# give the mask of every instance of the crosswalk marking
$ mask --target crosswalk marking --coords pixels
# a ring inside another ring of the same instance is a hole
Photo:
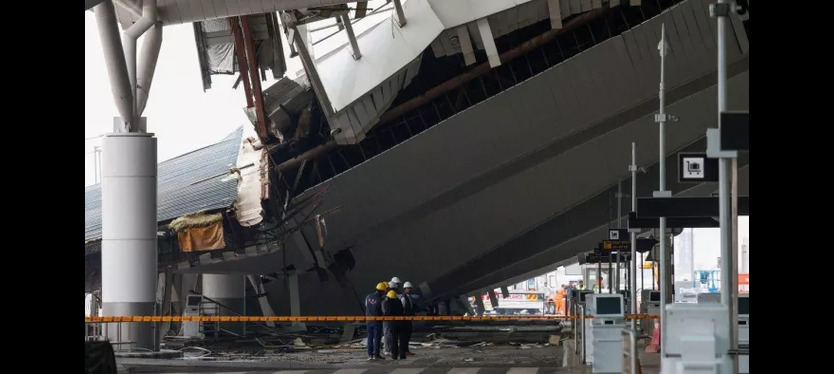
[[[446,373],[449,374],[477,374],[477,372],[481,369],[479,368],[452,368]]]
[[[204,374],[363,374],[371,370],[369,373],[379,374],[384,372],[390,374],[417,374],[434,372],[439,373],[444,373],[445,368],[394,368],[373,367],[369,368],[363,368],[343,369],[335,370],[331,369],[299,370],[281,370],[277,371],[258,369],[242,372],[201,372]],[[497,373],[500,368],[487,368],[483,371],[478,367],[471,367],[469,368],[449,368],[444,374],[478,374],[479,371],[486,373]],[[541,371],[546,373],[548,368],[532,367],[513,367],[509,368],[505,368],[505,374],[537,374]],[[171,374],[193,374],[191,373],[182,372],[180,373],[168,373]]]
[[[536,374],[538,371],[538,367],[514,367],[509,369],[506,373],[507,374]]]
[[[332,374],[360,374],[364,373],[367,369],[341,369],[336,371]]]
[[[389,373],[392,374],[418,374],[424,370],[425,369],[419,368],[400,368],[394,370]]]

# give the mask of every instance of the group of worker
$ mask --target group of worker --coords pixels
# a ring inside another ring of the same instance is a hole
[[[409,343],[412,331],[412,321],[407,319],[402,321],[366,321],[368,334],[367,341],[368,360],[381,360],[385,358],[379,353],[382,347],[386,355],[390,355],[393,360],[403,359],[412,354],[409,349]],[[376,291],[366,296],[365,301],[366,316],[414,316],[416,308],[414,299],[418,296],[413,291],[413,285],[408,281],[403,284],[398,277],[393,277],[390,282],[379,282],[376,286]]]
[[[555,313],[558,314],[566,315],[570,314],[570,301],[573,296],[573,292],[579,290],[586,290],[583,280],[579,280],[577,285],[572,280],[566,285],[561,285],[560,289],[557,291],[555,301]]]

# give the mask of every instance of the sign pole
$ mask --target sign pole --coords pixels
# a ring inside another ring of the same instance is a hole
[[[617,181],[617,227],[622,228],[623,226],[623,181]],[[616,275],[616,279],[617,283],[613,284],[618,293],[620,290],[620,251],[617,251],[617,267],[615,271]]]
[[[670,197],[671,193],[666,191],[665,132],[665,124],[667,120],[667,116],[665,112],[665,57],[667,53],[667,47],[665,39],[665,25],[663,23],[661,33],[661,40],[658,46],[661,62],[660,66],[661,68],[659,88],[659,111],[656,117],[656,121],[659,125],[659,190],[654,193],[655,197]],[[667,266],[666,229],[666,217],[659,217],[660,245],[660,272],[659,276],[660,290],[660,352],[661,358],[665,357],[665,340],[663,336],[666,332],[665,325],[665,312],[667,300],[667,295],[671,289],[667,281],[666,273],[668,272]]]
[[[630,293],[631,300],[630,301],[631,311],[632,315],[637,313],[636,284],[637,265],[636,244],[636,232],[631,230],[630,231],[631,248]],[[631,171],[631,195],[632,211],[636,213],[636,178],[638,169],[636,163],[636,143],[632,141],[632,151],[631,149],[632,162],[628,169]],[[631,329],[636,332],[636,319],[631,319],[630,324]],[[641,288],[643,283],[642,270],[642,261],[641,264]],[[634,368],[636,358],[632,358],[632,368]]]
[[[721,302],[727,306],[729,313],[728,319],[729,327],[730,349],[734,351],[738,347],[736,306],[738,289],[735,285],[736,280],[733,275],[737,273],[736,265],[733,261],[736,257],[737,248],[734,244],[736,236],[736,217],[733,211],[733,205],[737,204],[732,182],[737,171],[736,159],[728,157],[722,157],[719,161],[719,204],[720,244],[722,261],[721,272]],[[718,65],[717,70],[719,129],[722,127],[721,114],[727,110],[727,26],[730,14],[730,4],[725,0],[720,0],[712,6],[712,13],[717,19],[717,51]],[[733,371],[738,372],[738,361],[736,355],[730,355]]]

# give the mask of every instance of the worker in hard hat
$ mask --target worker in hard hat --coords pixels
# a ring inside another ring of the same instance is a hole
[[[400,279],[397,276],[393,277],[389,283],[389,288],[395,291],[398,295],[402,293],[401,291],[401,287],[402,283]]]
[[[384,353],[387,355],[391,353],[390,348],[392,344],[388,339],[390,335],[388,332],[392,321],[383,321],[383,341]],[[388,290],[392,290],[399,296],[400,292],[399,287],[401,283],[400,279],[395,276],[388,282]]]
[[[416,311],[416,306],[414,302],[412,294],[413,286],[408,280],[403,285],[403,293],[400,297],[404,310],[404,316],[414,316]],[[414,355],[410,351],[409,342],[411,337],[413,326],[413,321],[409,320],[407,321],[402,321],[402,330],[400,333],[400,340],[399,342],[401,349],[404,349],[406,355]]]
[[[381,321],[366,321],[367,333],[367,346],[368,360],[384,359],[380,354],[380,349],[381,339],[383,334]],[[365,297],[365,310],[366,316],[382,316],[383,312],[382,307],[386,291],[388,286],[387,282],[379,282],[376,286],[376,290]]]
[[[398,343],[401,341],[400,333],[401,334],[403,321],[385,321],[389,323],[389,328],[387,332],[386,340],[390,343],[390,351],[392,359],[406,359],[406,349]],[[389,290],[382,304],[382,311],[384,316],[404,316],[404,309],[395,291]]]

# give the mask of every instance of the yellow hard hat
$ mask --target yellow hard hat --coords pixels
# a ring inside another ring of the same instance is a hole
[[[388,289],[388,285],[387,282],[379,282],[376,286],[376,290],[383,291],[384,291]]]
[[[391,299],[395,299],[397,296],[396,292],[392,290],[387,293],[387,297]]]

